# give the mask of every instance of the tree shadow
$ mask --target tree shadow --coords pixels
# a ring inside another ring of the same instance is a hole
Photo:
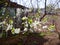
[[[33,33],[28,35],[27,36],[24,41],[23,44],[24,45],[45,45],[43,44],[49,40],[43,38],[43,36],[41,36],[37,33]]]

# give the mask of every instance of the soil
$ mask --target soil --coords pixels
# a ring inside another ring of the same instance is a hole
[[[43,37],[38,35],[38,34],[34,33],[34,35],[29,34],[29,35],[25,36],[24,35],[20,34],[17,36],[16,37],[11,37],[6,39],[0,39],[0,45],[60,45],[60,40],[59,40],[59,37],[58,34],[55,33],[52,33],[51,35],[48,35]],[[19,44],[20,42],[21,44]],[[37,35],[37,36],[36,36]]]

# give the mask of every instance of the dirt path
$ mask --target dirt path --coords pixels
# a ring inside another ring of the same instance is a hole
[[[59,16],[55,23],[56,25],[56,29],[60,34],[60,18]]]

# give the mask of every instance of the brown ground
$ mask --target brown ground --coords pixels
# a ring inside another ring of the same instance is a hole
[[[58,34],[54,33],[53,33],[50,35],[48,35],[43,37],[38,35],[39,34],[34,33],[33,35],[30,34],[26,36],[22,35],[24,36],[20,35],[19,35],[15,37],[4,39],[0,39],[0,45],[19,45],[17,44],[22,45],[60,45],[60,42]],[[36,37],[36,35],[37,35],[37,36]],[[22,44],[19,44],[20,43]]]

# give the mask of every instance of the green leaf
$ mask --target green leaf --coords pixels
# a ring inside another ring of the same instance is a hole
[[[9,24],[13,24],[13,20],[10,19],[9,22]]]
[[[51,25],[48,27],[48,31],[49,29],[50,31],[55,29],[55,25]]]
[[[31,24],[33,22],[32,19],[28,19],[28,23]]]
[[[11,33],[12,31],[12,34],[16,33],[14,32],[15,28],[12,28]]]
[[[44,36],[45,34],[46,33],[42,32],[41,31],[40,36]]]

